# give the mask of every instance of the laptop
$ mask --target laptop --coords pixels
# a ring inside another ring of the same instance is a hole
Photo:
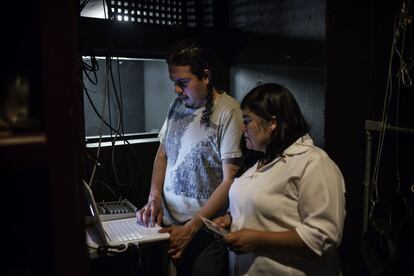
[[[142,244],[161,241],[168,240],[170,236],[169,233],[157,233],[161,226],[148,227],[138,224],[136,217],[124,218],[105,221],[102,221],[99,215],[97,206],[92,191],[87,183],[83,181],[84,185],[87,203],[90,209],[93,225],[100,240],[104,246],[118,246],[123,245],[127,247],[130,244]],[[94,234],[92,229],[87,229],[87,240],[88,244],[98,244],[94,239]]]

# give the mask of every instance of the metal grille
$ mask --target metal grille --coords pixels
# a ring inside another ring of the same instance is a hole
[[[200,6],[201,9],[207,8],[206,12],[202,11],[198,13],[197,9],[196,0],[191,1],[185,0],[107,0],[107,4],[109,9],[109,13],[110,19],[120,21],[161,25],[182,25],[188,27],[197,27],[197,24],[201,24],[204,26],[212,26],[212,6],[209,0],[203,0],[203,5]],[[202,23],[197,23],[205,20],[210,21],[206,24]],[[203,20],[198,20],[197,16],[201,15]]]
[[[202,3],[202,9],[203,23],[203,27],[213,27],[214,25],[213,6],[213,0],[203,0]]]

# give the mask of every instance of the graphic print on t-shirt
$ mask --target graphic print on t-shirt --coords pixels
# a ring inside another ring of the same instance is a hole
[[[164,223],[170,224],[174,221],[171,217],[178,221],[185,221],[191,218],[203,206],[222,180],[222,159],[241,157],[239,145],[241,135],[240,126],[242,122],[241,111],[237,102],[224,92],[216,99],[211,117],[211,123],[209,127],[200,123],[204,107],[195,109],[185,107],[181,101],[173,101],[167,118],[159,135],[160,142],[165,148],[167,160],[167,166],[164,180],[163,195],[165,199],[165,214],[172,214],[165,216]]]
[[[208,199],[221,181],[222,177],[222,168],[219,166],[220,162],[220,157],[212,152],[211,151],[211,144],[214,139],[212,134],[211,136],[205,138],[194,147],[192,148],[190,152],[175,170],[175,177],[173,178],[173,182],[171,186],[166,189],[171,190],[177,195],[199,199]]]
[[[173,115],[171,124],[173,124],[176,126],[171,128],[171,132],[169,134],[169,144],[167,148],[167,155],[170,163],[173,167],[177,160],[179,152],[181,148],[181,139],[184,133],[187,129],[189,125],[194,119],[197,116],[193,114],[187,114],[177,113]]]

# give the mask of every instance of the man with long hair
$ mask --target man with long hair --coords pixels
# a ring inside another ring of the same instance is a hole
[[[137,214],[138,221],[149,226],[155,223],[166,226],[160,231],[171,233],[168,253],[176,265],[178,275],[227,275],[227,248],[206,231],[200,231],[203,224],[198,215],[213,219],[222,214],[226,207],[228,191],[239,166],[241,151],[239,145],[241,134],[242,117],[238,102],[226,93],[215,86],[216,60],[214,53],[198,41],[181,41],[172,48],[167,57],[170,78],[173,83],[177,97],[171,104],[168,116],[160,133],[160,145],[155,159],[150,193],[148,202]]]

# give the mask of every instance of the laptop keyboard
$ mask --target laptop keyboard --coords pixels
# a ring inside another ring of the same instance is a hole
[[[154,233],[154,229],[149,228],[141,226],[137,223],[135,219],[128,219],[126,220],[122,220],[106,221],[103,226],[110,240],[116,242],[128,241],[137,240],[144,238],[144,235],[150,235]]]

